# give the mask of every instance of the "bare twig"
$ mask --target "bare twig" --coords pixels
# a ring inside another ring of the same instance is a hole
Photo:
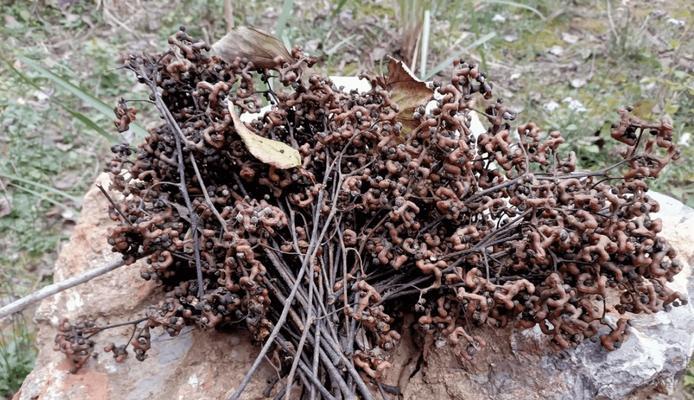
[[[106,198],[110,203],[116,212],[120,215],[124,222],[128,223],[127,224],[132,226],[132,222],[127,218],[116,204],[108,193],[103,187],[101,184],[96,184],[96,186]]]
[[[47,286],[33,293],[0,308],[0,320],[10,315],[21,311],[33,304],[53,295],[81,284],[89,281],[97,277],[105,274],[124,265],[123,259],[117,259],[109,262],[99,267],[87,271],[81,274]]]
[[[229,400],[238,400],[265,356],[269,350],[283,325],[286,320],[289,311],[292,305],[294,299],[301,284],[301,281],[317,249],[325,230],[322,231],[320,238],[316,236],[318,232],[318,224],[315,224],[311,242],[308,249],[307,254],[297,275],[296,282],[293,286],[291,292],[287,297],[286,302],[272,332],[267,339],[263,347],[236,390],[229,398]],[[322,204],[323,190],[318,195],[318,204]],[[325,221],[327,226],[329,221]]]

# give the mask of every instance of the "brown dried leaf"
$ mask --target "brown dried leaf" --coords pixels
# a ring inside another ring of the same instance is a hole
[[[293,59],[288,51],[280,40],[273,36],[252,27],[241,26],[234,29],[212,45],[212,52],[228,63],[232,62],[236,57],[247,58],[256,66],[262,68],[272,68],[276,66],[276,60],[278,56],[290,63]]]
[[[402,134],[406,135],[413,130],[419,125],[419,121],[413,118],[413,114],[416,108],[423,104],[425,107],[428,102],[433,96],[433,90],[429,88],[425,82],[415,78],[407,66],[401,61],[389,57],[388,72],[386,79],[386,83],[390,91],[391,99],[399,108],[397,119],[402,125]]]
[[[229,102],[228,108],[234,124],[235,129],[252,155],[262,162],[273,166],[280,169],[287,169],[301,166],[301,156],[297,150],[282,142],[269,139],[258,135],[250,131],[243,123],[235,111],[233,103]]]

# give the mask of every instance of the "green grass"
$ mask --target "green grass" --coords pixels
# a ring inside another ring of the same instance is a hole
[[[0,69],[4,78],[0,84],[3,95],[0,99],[0,151],[8,156],[0,158],[0,178],[4,184],[5,195],[11,198],[11,209],[9,214],[0,219],[0,230],[2,238],[0,242],[0,264],[5,274],[9,268],[23,273],[37,269],[43,256],[55,251],[60,240],[64,238],[63,230],[76,216],[82,194],[97,172],[99,163],[97,159],[107,142],[100,143],[81,122],[59,107],[48,101],[45,93],[52,89],[40,90],[18,79],[6,69]],[[42,270],[37,272],[29,282],[42,279]],[[65,97],[56,96],[55,100],[69,105],[69,100]],[[18,285],[18,295],[26,289]],[[46,133],[56,130],[60,135]]]
[[[676,26],[669,18],[681,18],[686,27],[694,24],[694,19],[683,1],[669,2],[665,10],[647,3],[618,8],[615,1],[611,10],[612,24],[607,17],[606,2],[577,2],[577,6],[565,8],[548,1],[522,2],[547,17],[543,19],[536,13],[520,7],[505,7],[488,2],[460,1],[459,8],[464,11],[476,6],[478,12],[456,14],[454,8],[447,9],[450,24],[474,27],[475,38],[495,31],[496,36],[469,54],[483,65],[487,64],[490,80],[497,83],[501,94],[513,108],[519,110],[519,121],[535,121],[542,127],[561,130],[568,140],[564,148],[578,152],[580,168],[591,168],[611,162],[616,158],[616,145],[609,136],[609,127],[617,118],[616,109],[627,106],[634,107],[638,116],[654,120],[666,115],[673,121],[675,141],[694,133],[694,75],[688,72],[689,65],[684,56],[694,50],[692,30]],[[681,147],[682,158],[668,167],[652,187],[694,206],[694,149],[689,143]],[[562,100],[568,97],[581,101],[586,112],[574,112]],[[548,48],[561,45],[563,52],[560,56],[548,55]],[[543,106],[553,100],[561,106],[553,112],[547,112]],[[569,43],[562,39],[567,33],[578,37],[577,43]],[[570,83],[572,79],[582,79],[584,83],[574,88]],[[507,22],[492,23],[493,16],[502,16]],[[598,138],[606,143],[600,146],[595,143]],[[514,72],[520,75],[514,79],[508,79]],[[660,11],[666,12],[665,16],[657,16]]]
[[[690,363],[688,368],[684,377],[683,383],[684,389],[689,397],[687,398],[694,398],[694,359]]]
[[[9,332],[0,334],[0,398],[9,398],[18,390],[27,374],[31,371],[34,365],[36,354],[36,350],[33,344],[34,339],[27,327],[21,320],[14,320]]]

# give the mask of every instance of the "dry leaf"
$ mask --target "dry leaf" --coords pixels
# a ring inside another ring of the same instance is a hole
[[[297,150],[282,142],[269,139],[258,135],[250,131],[243,123],[235,111],[233,103],[229,102],[228,109],[232,118],[236,131],[239,135],[249,151],[252,155],[262,162],[273,166],[280,169],[287,169],[301,166],[301,156]]]
[[[399,108],[398,116],[396,118],[402,125],[402,134],[406,135],[413,130],[419,125],[419,121],[413,118],[413,114],[416,108],[422,105],[426,105],[433,96],[433,90],[428,87],[426,83],[414,77],[410,70],[405,66],[403,62],[389,56],[388,73],[386,83],[390,91],[391,99]]]
[[[248,58],[255,66],[263,68],[271,68],[276,65],[275,58],[281,57],[288,62],[293,60],[290,54],[280,40],[273,36],[252,27],[241,26],[234,29],[212,45],[212,51],[226,62],[230,63],[237,57],[244,58]]]

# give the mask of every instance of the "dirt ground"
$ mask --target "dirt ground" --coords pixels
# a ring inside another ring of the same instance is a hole
[[[483,0],[457,1],[266,1],[200,1],[50,0],[19,2],[0,0],[0,55],[0,239],[0,305],[51,282],[51,267],[57,251],[67,238],[79,212],[81,195],[108,161],[110,145],[118,139],[110,119],[99,108],[115,106],[118,97],[132,99],[145,97],[133,78],[119,68],[121,58],[131,52],[154,51],[165,48],[167,37],[183,24],[191,34],[211,42],[223,35],[232,20],[234,25],[251,25],[278,34],[288,46],[299,46],[321,60],[317,70],[334,75],[354,75],[362,71],[382,71],[382,60],[389,55],[411,60],[413,39],[417,50],[414,72],[426,80],[445,75],[453,58],[463,58],[480,64],[497,91],[518,114],[518,119],[535,121],[546,129],[560,129],[569,139],[565,146],[577,152],[581,167],[588,168],[606,163],[619,151],[609,140],[609,129],[619,107],[632,106],[641,118],[671,118],[683,156],[654,184],[654,188],[694,205],[694,166],[691,139],[694,121],[694,3],[686,0],[657,1],[565,1],[533,0],[525,2]],[[32,362],[30,330],[19,316],[0,336],[0,373],[0,397],[10,394]],[[430,29],[425,66],[419,61],[424,45],[416,40],[425,9],[430,11]],[[156,122],[150,110],[143,109],[138,116],[143,126]],[[694,386],[694,374],[684,377],[691,391]]]

